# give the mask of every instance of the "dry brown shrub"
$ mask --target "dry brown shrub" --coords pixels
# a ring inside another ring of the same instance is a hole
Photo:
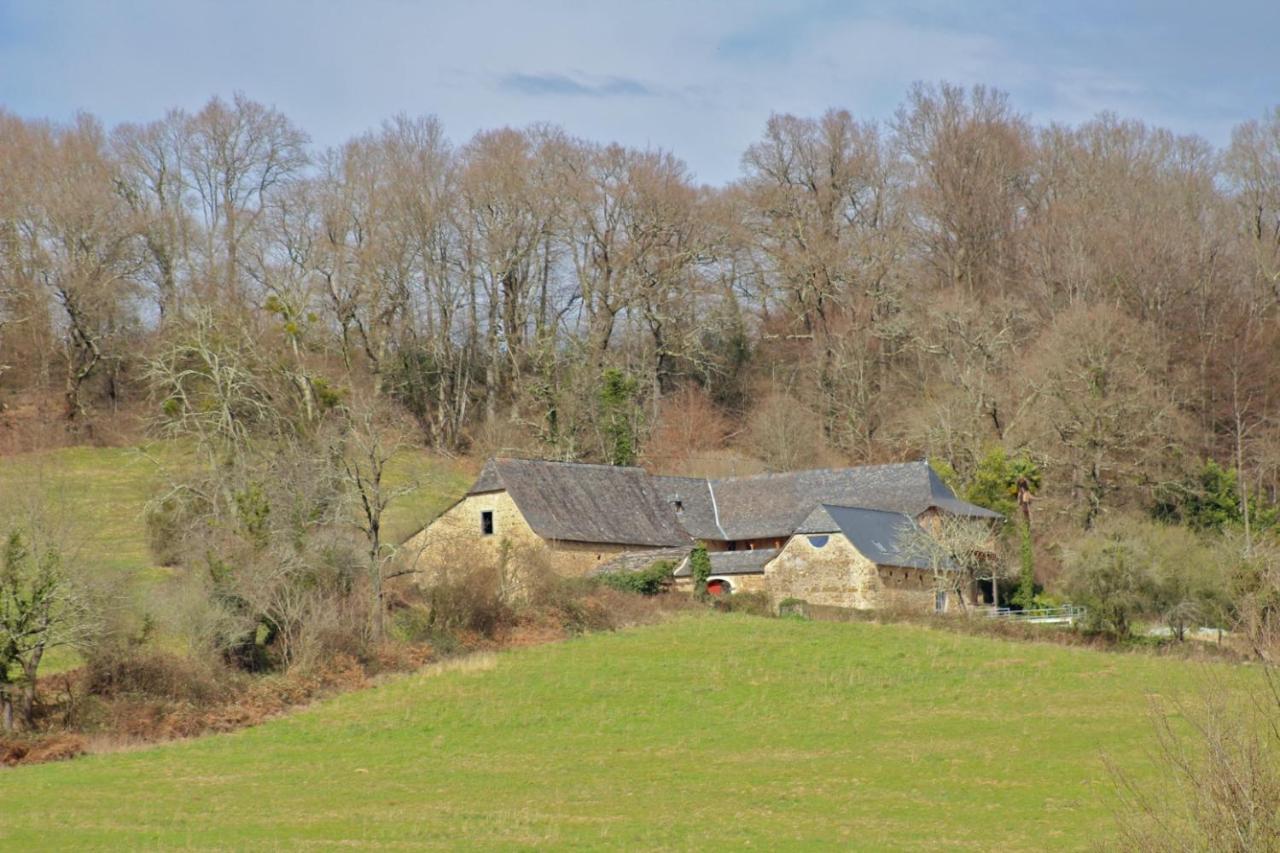
[[[659,405],[657,418],[644,447],[644,461],[656,471],[662,473],[681,473],[687,470],[687,464],[691,458],[722,449],[732,429],[732,422],[710,399],[705,392],[695,386],[687,385],[663,398]]]
[[[430,644],[418,642],[384,642],[373,648],[366,661],[366,668],[375,673],[409,672],[423,667],[437,659],[437,654]]]
[[[8,766],[49,762],[70,759],[85,753],[87,744],[84,737],[73,733],[58,732],[23,738],[0,738],[0,764]]]
[[[693,453],[688,458],[680,471],[674,472],[688,476],[709,477],[713,478],[739,476],[748,476],[765,472],[765,467],[760,460],[732,447]]]
[[[820,467],[839,463],[839,456],[828,446],[820,416],[785,391],[774,389],[766,392],[755,405],[748,419],[743,447],[762,462],[766,470],[778,472]]]
[[[242,680],[217,663],[155,650],[118,650],[107,648],[101,649],[89,658],[83,673],[84,685],[87,692],[101,698],[132,696],[198,704],[208,704],[225,700],[235,692]]]
[[[1121,850],[1163,852],[1194,850],[1246,853],[1280,850],[1280,685],[1273,670],[1267,667],[1262,685],[1243,690],[1217,673],[1210,674],[1197,697],[1153,704],[1151,715],[1157,743],[1153,757],[1160,774],[1151,782],[1138,782],[1121,768],[1110,766],[1123,802],[1118,817]]]

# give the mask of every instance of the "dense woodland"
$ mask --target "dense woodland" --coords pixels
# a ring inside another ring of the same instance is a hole
[[[497,129],[452,142],[436,118],[398,116],[336,148],[319,150],[285,114],[242,95],[110,130],[88,114],[60,124],[0,113],[0,393],[10,433],[47,437],[51,423],[71,441],[111,441],[124,424],[245,431],[288,410],[309,421],[353,395],[370,395],[412,417],[418,444],[450,453],[511,453],[722,473],[929,457],[951,466],[963,485],[995,448],[1034,462],[1041,486],[1036,511],[1056,525],[1087,529],[1116,509],[1179,515],[1212,470],[1229,480],[1235,515],[1266,519],[1280,486],[1280,110],[1238,125],[1227,148],[1107,113],[1078,126],[1034,125],[997,89],[916,85],[889,122],[862,121],[840,109],[812,118],[775,114],[741,158],[741,178],[723,188],[700,185],[674,153],[575,139],[556,126]],[[251,389],[258,367],[280,381]]]

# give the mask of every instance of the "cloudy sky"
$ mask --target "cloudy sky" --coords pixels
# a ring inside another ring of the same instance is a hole
[[[0,0],[0,105],[23,116],[65,119],[84,108],[110,122],[156,118],[170,107],[197,108],[211,95],[240,91],[283,110],[323,145],[334,144],[399,112],[438,115],[455,141],[485,127],[552,121],[585,138],[674,150],[704,182],[720,183],[736,176],[741,152],[759,133],[770,111],[815,114],[831,106],[845,107],[861,118],[889,119],[912,80],[991,84],[1010,92],[1016,106],[1037,121],[1078,121],[1108,109],[1225,143],[1234,124],[1280,103],[1280,4],[1279,0],[1006,2],[844,2],[763,0],[427,2],[423,0]]]

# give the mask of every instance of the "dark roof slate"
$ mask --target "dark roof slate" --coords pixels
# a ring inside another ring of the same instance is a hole
[[[974,517],[998,519],[1000,514],[959,500],[924,460],[918,462],[836,469],[822,469],[710,480],[711,491],[726,538],[736,540],[786,536],[794,532],[817,504],[827,503],[901,513],[914,517],[933,507],[955,514]]]
[[[694,539],[717,541],[722,541],[728,538],[719,523],[717,511],[708,480],[701,478],[666,476],[653,476],[655,485],[660,495],[675,508],[679,502],[676,514],[678,522]]]
[[[764,567],[778,555],[780,549],[772,548],[747,550],[709,552],[708,556],[711,564],[711,575],[728,575],[759,574],[764,572]],[[675,571],[675,577],[689,577],[691,573],[687,558]]]
[[[679,546],[690,542],[689,537],[677,522],[674,509],[663,499],[649,476],[641,468],[500,458],[488,461],[469,494],[506,490],[536,534],[550,540],[652,546]]]
[[[685,559],[690,551],[689,547],[678,547],[626,552],[613,557],[590,572],[593,575],[600,575],[623,572],[630,573],[645,571],[661,561],[669,561],[674,565]]]
[[[488,460],[468,494],[507,490],[537,534],[555,540],[660,547],[685,546],[690,540],[725,541],[786,537],[797,531],[817,505],[826,504],[894,512],[915,518],[930,508],[974,518],[1000,519],[1000,514],[958,499],[926,462],[813,470],[709,480],[689,477],[650,476],[640,468],[501,458]],[[834,532],[834,522],[826,521],[827,530],[804,530],[799,532]]]
[[[832,521],[858,551],[877,565],[926,569],[933,568],[927,556],[914,546],[912,540],[918,537],[923,540],[925,535],[914,519],[907,514],[856,507],[825,505],[815,509],[810,518],[821,514]],[[938,568],[951,569],[949,561]]]

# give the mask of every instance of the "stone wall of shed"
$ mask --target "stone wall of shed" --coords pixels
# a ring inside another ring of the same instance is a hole
[[[880,582],[882,606],[917,612],[931,613],[935,611],[936,601],[935,596],[939,583],[932,570],[926,569],[879,566],[877,570]],[[980,593],[975,585],[963,592],[969,605],[980,604]],[[947,587],[948,598],[947,611],[955,611],[961,607],[955,591]]]
[[[857,609],[873,608],[879,603],[880,583],[874,564],[860,553],[843,534],[826,535],[826,544],[819,548],[810,541],[818,537],[794,535],[774,560],[765,567],[764,585],[774,605],[788,598],[796,598],[812,604]]]
[[[879,566],[877,568],[880,590],[879,602],[882,607],[926,613],[935,611],[935,600],[936,582],[932,571],[926,569]]]
[[[463,559],[499,560],[504,546],[511,553],[538,553],[538,559],[559,574],[570,576],[584,575],[605,561],[621,553],[640,548],[607,543],[558,542],[544,539],[532,529],[509,494],[504,491],[466,496],[403,545],[402,552],[420,573],[419,583],[428,584],[443,571]],[[494,531],[491,536],[482,534],[481,517],[486,510],[494,513]]]

